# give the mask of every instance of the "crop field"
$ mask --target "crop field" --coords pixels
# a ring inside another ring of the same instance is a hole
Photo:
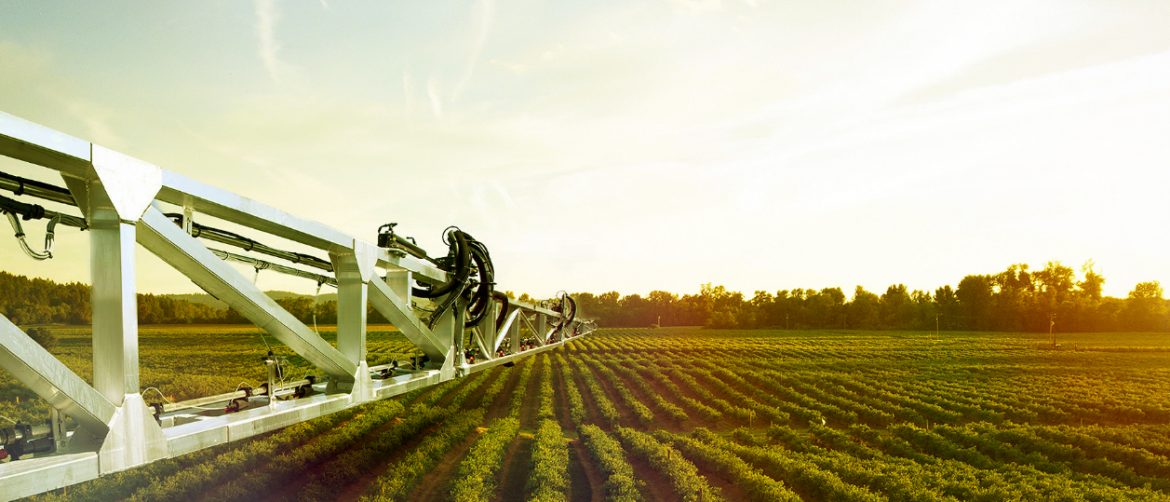
[[[500,367],[390,400],[363,405],[245,441],[223,445],[30,498],[45,501],[514,501],[773,501],[1170,500],[1170,338],[1163,334],[1060,334],[1058,350],[1043,336],[1033,334],[750,330],[662,329],[605,329],[509,368]],[[260,380],[264,372],[257,359],[265,350],[254,330],[214,327],[143,331],[142,382],[178,399],[232,390],[240,379]],[[370,336],[371,364],[412,352],[410,344],[391,330]],[[85,376],[87,334],[63,335],[56,353]],[[4,377],[4,414],[39,416],[27,403],[12,403],[11,378]]]

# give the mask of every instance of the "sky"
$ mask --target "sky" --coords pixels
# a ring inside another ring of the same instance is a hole
[[[1138,282],[1156,280],[1169,286],[1170,139],[1170,2],[1159,0],[900,0],[643,0],[572,2],[514,0],[355,2],[338,1],[76,2],[6,0],[0,3],[0,110],[374,241],[378,225],[393,221],[433,254],[444,254],[440,232],[455,224],[491,248],[500,288],[550,298],[557,290],[695,293],[704,282],[742,291],[861,286],[880,293],[896,282],[924,291],[1023,262],[1039,268],[1052,259],[1077,269],[1089,259],[1106,278],[1105,294],[1124,297]],[[86,235],[64,229],[53,261],[33,263],[10,238],[0,237],[0,270],[63,281],[89,281]],[[198,288],[139,247],[138,281],[141,292],[182,294]],[[265,272],[257,281],[262,288],[313,292],[315,283]],[[49,170],[0,158],[0,171],[60,183]],[[297,247],[253,232],[260,242]],[[43,226],[25,228],[38,243]]]

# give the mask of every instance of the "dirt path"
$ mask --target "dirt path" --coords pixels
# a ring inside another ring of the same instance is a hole
[[[639,488],[644,498],[649,502],[682,502],[682,500],[674,490],[669,481],[652,468],[647,462],[631,454],[627,450],[626,457],[634,472],[635,478],[643,482]]]
[[[525,499],[525,486],[529,476],[532,450],[539,406],[539,393],[541,380],[546,377],[541,361],[533,361],[535,366],[528,386],[523,391],[523,402],[519,419],[521,431],[509,446],[508,454],[500,471],[500,476],[495,500],[506,501],[521,500]]]
[[[547,377],[544,371],[542,362],[538,360],[533,361],[534,366],[529,383],[523,394],[523,401],[519,418],[520,422],[520,429],[531,431],[535,429],[540,403],[539,401],[540,387],[542,379]],[[542,357],[538,355],[537,358]]]
[[[604,482],[594,467],[583,444],[579,439],[570,440],[570,464],[569,468],[570,478],[570,502],[603,502],[604,496],[601,488]]]
[[[572,375],[578,386],[579,391],[586,409],[589,421],[593,424],[597,425],[605,430],[611,430],[603,420],[597,409],[591,393],[584,384],[584,380],[580,375],[573,371]]]
[[[607,395],[610,400],[618,411],[620,416],[619,424],[624,427],[637,429],[641,430],[633,414],[625,403],[621,398],[619,394],[606,377],[594,371],[593,374],[595,378]]]
[[[355,481],[337,498],[335,502],[355,502],[361,498],[373,483],[394,465],[408,452],[417,446],[432,432],[440,427],[444,422],[440,421],[426,429],[399,448],[388,458],[372,469],[365,473],[362,477]]]
[[[603,502],[603,495],[600,489],[603,483],[600,475],[595,469],[588,457],[580,440],[576,438],[576,433],[570,433],[575,438],[569,440],[570,454],[569,474],[570,478],[570,502]],[[563,431],[576,431],[571,419],[566,383],[561,364],[554,360],[553,368],[554,388],[558,390],[555,394],[555,405],[560,424]]]
[[[499,483],[493,500],[503,502],[520,501],[525,499],[526,484],[529,477],[531,459],[534,442],[534,435],[527,433],[520,433],[509,447],[506,460],[501,470]]]
[[[638,400],[649,408],[655,415],[655,425],[659,428],[675,432],[686,432],[693,429],[693,425],[688,429],[685,425],[690,421],[685,421],[681,423],[676,422],[656,405],[652,401],[640,387],[623,373],[614,371],[618,378],[634,395]],[[657,395],[665,396],[661,389],[654,386],[654,382],[650,379],[646,377],[645,381]]]
[[[279,489],[273,492],[267,497],[260,499],[266,502],[276,502],[295,499],[297,494],[304,486],[318,478],[326,467],[346,453],[360,449],[372,441],[381,433],[402,421],[399,416],[394,416],[344,450],[340,451],[319,463],[297,474],[295,478],[278,485]],[[363,414],[358,414],[349,420],[357,420]]]
[[[457,472],[460,463],[480,436],[487,430],[481,427],[468,436],[465,440],[448,452],[437,466],[424,476],[408,500],[412,502],[443,502],[447,499],[450,488],[451,482]]]
[[[508,405],[512,395],[518,385],[521,372],[518,367],[509,368],[508,375],[509,380],[499,394],[497,395],[495,403],[493,403],[485,415],[485,419],[503,418],[507,416],[509,409]]]
[[[488,376],[486,381],[479,386],[464,402],[462,409],[467,410],[479,407],[483,396],[487,390],[503,373],[504,367],[498,366],[491,370],[492,374]]]
[[[457,386],[446,393],[435,405],[437,407],[448,407],[457,394],[474,379],[480,376],[476,374],[464,377],[463,377],[461,382]]]

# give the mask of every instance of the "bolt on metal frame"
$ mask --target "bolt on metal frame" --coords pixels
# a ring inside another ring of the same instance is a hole
[[[572,334],[588,334],[593,324],[578,319],[565,324],[560,313],[533,305],[510,302],[504,324],[495,329],[500,306],[492,301],[486,320],[468,331],[464,326],[465,305],[460,300],[430,328],[411,309],[411,284],[415,280],[441,286],[447,282],[447,274],[431,263],[395,249],[381,248],[333,228],[186,177],[114,151],[13,116],[0,112],[0,154],[59,172],[72,196],[33,189],[26,194],[77,206],[88,224],[92,281],[93,387],[87,383],[0,314],[0,366],[52,405],[54,417],[70,417],[78,425],[66,443],[64,419],[53,420],[54,439],[62,448],[52,455],[0,464],[0,500],[6,501],[82,482],[99,476],[270,431],[373,400],[384,399],[553,349]],[[246,409],[237,413],[194,419],[175,412],[159,422],[140,393],[136,299],[136,245],[141,245],[323,371],[329,382],[315,386],[324,392],[297,399],[276,401],[277,388],[268,388],[269,406]],[[338,288],[337,349],[263,293],[254,283],[223,261],[236,255],[208,248],[191,236],[193,215],[206,215],[322,250],[329,255],[334,277],[305,272],[302,276],[329,278]],[[368,302],[430,359],[427,367],[375,381],[366,362],[366,306]],[[157,208],[156,201],[183,207],[182,228]],[[521,325],[527,328],[538,345],[534,350],[520,351]],[[478,347],[483,358],[471,365],[463,356],[463,347]],[[497,349],[507,342],[511,354],[497,358]]]

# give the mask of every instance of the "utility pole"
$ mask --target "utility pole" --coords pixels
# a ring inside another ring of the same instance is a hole
[[[843,330],[847,329],[847,314],[845,314],[843,320]]]
[[[939,316],[942,314],[936,313],[935,318],[936,316],[936,340],[940,338],[939,329]]]

